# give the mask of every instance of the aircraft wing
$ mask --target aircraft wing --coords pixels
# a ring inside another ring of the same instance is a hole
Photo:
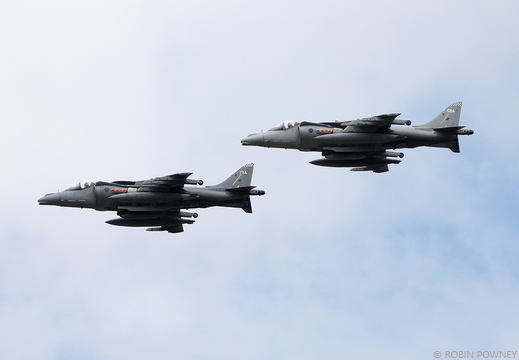
[[[395,118],[402,113],[391,113],[389,114],[384,114],[367,118],[363,118],[355,120],[346,121],[341,124],[345,127],[344,128],[343,132],[376,132],[380,128],[389,128],[393,124],[410,124],[410,122],[398,120]]]
[[[187,179],[193,173],[178,173],[161,177],[153,178],[149,180],[135,182],[134,186],[141,188],[154,188],[162,190],[169,191],[182,188],[185,184],[202,185],[204,181],[200,180]]]

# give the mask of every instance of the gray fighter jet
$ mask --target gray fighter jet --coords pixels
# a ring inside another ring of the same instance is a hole
[[[254,164],[248,164],[243,166],[222,183],[212,186],[201,187],[184,185],[202,185],[203,181],[199,180],[187,179],[193,173],[181,173],[139,181],[124,181],[102,182],[79,184],[61,192],[48,194],[38,200],[40,205],[52,205],[68,207],[91,208],[102,211],[117,211],[118,218],[106,221],[110,225],[134,227],[149,227],[147,231],[166,231],[170,233],[183,232],[183,224],[192,224],[198,213],[185,212],[180,209],[205,208],[214,206],[235,207],[240,208],[248,213],[252,213],[250,195],[265,195],[264,190],[256,190],[251,184]]]
[[[401,113],[392,113],[354,120],[316,123],[304,121],[300,122],[285,122],[264,133],[251,134],[241,141],[242,145],[294,149],[298,149],[302,151],[320,151],[324,157],[310,162],[316,165],[332,167],[352,167],[352,171],[363,171],[384,172],[388,171],[388,164],[396,164],[402,162],[397,158],[402,158],[404,153],[391,150],[402,148],[412,148],[423,146],[450,148],[453,152],[460,153],[458,135],[470,135],[475,132],[458,125],[462,106],[462,102],[456,102],[449,106],[431,121],[423,125],[408,127],[400,125],[410,126],[412,121],[396,119]]]

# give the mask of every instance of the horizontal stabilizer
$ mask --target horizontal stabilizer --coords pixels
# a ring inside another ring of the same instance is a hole
[[[450,126],[448,127],[441,127],[433,128],[433,130],[445,133],[456,133],[461,129],[465,127],[463,126]]]
[[[451,127],[433,128],[433,130],[438,132],[447,134],[464,135],[470,135],[474,134],[474,131],[470,129],[465,129],[465,126],[453,126]]]
[[[255,188],[257,186],[243,186],[245,187],[241,187],[237,188],[238,187],[230,188],[225,189],[233,193],[247,193],[251,190]]]

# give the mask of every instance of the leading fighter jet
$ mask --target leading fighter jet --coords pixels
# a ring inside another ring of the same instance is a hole
[[[412,148],[423,146],[450,148],[453,152],[460,153],[458,135],[472,135],[473,131],[458,125],[462,105],[460,101],[449,106],[431,121],[422,125],[408,127],[396,125],[411,125],[411,121],[396,119],[401,113],[392,113],[354,120],[316,123],[312,122],[285,122],[264,133],[251,134],[241,141],[242,145],[251,146],[298,149],[302,151],[320,151],[324,157],[310,162],[316,165],[332,167],[352,167],[352,171],[371,171],[379,173],[388,171],[388,164],[397,164],[404,155],[402,152],[390,151],[399,148]]]
[[[185,212],[180,209],[205,208],[214,206],[235,207],[240,208],[248,213],[252,213],[250,195],[265,195],[264,190],[256,190],[251,184],[254,164],[246,164],[219,185],[201,187],[184,185],[202,185],[203,181],[199,180],[187,179],[193,173],[181,173],[139,181],[123,181],[87,183],[77,185],[61,192],[48,194],[38,200],[40,205],[52,205],[68,207],[90,208],[102,211],[117,211],[118,218],[105,222],[112,225],[134,227],[149,227],[147,231],[166,231],[170,233],[183,232],[183,224],[191,224],[195,221],[190,218],[198,218],[197,213]]]

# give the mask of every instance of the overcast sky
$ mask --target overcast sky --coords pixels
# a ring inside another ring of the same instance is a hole
[[[434,351],[487,351],[519,351],[519,302],[518,139],[519,81],[518,1],[383,1],[261,1],[172,1],[134,2],[0,1],[0,154],[2,201],[0,224],[0,355],[4,359],[432,359]],[[241,147],[240,139],[286,120],[333,121],[397,112],[417,125],[429,121],[450,104],[462,100],[461,124],[475,130],[474,136],[460,137],[461,154],[438,148],[407,149],[403,161],[382,175],[309,165],[321,155],[290,150]],[[208,185],[217,184],[249,161],[255,163],[253,183],[267,195],[253,198],[253,214],[226,208],[200,209],[197,222],[178,235],[105,225],[115,213],[37,206],[37,198],[83,181],[137,180],[188,171]]]

